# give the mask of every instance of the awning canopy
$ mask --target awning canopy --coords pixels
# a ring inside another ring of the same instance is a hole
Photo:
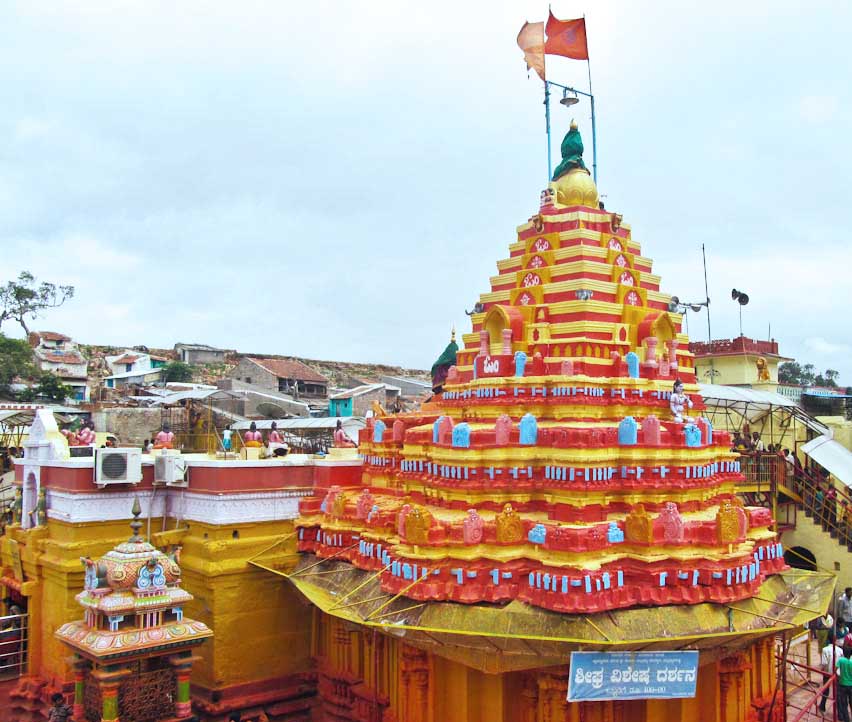
[[[791,399],[776,393],[743,387],[708,384],[699,384],[700,393],[705,400],[714,399],[743,404],[754,404],[764,406],[797,407],[797,403]]]
[[[821,435],[800,447],[803,453],[826,469],[847,487],[852,487],[852,453],[838,442],[833,440],[827,435]]]
[[[788,425],[793,418],[817,433],[823,434],[829,431],[826,427],[801,409],[796,401],[777,393],[745,387],[708,384],[699,384],[699,389],[712,420],[716,424],[715,414],[728,418],[730,428],[741,428],[743,423],[753,424],[761,421],[765,423],[767,418],[774,415],[779,421],[782,427]],[[730,424],[735,418],[738,423]]]

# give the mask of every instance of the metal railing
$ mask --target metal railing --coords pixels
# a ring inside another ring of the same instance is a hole
[[[28,626],[28,614],[23,614],[0,616],[0,678],[16,677],[25,674],[27,670]]]
[[[804,719],[838,720],[837,701],[837,674],[827,674],[821,669],[776,655],[779,674],[785,674],[783,689],[786,717],[791,722],[799,722]],[[822,712],[819,708],[823,703],[823,697],[825,702],[831,701],[831,712]],[[789,672],[799,678],[795,681],[791,680]],[[814,674],[818,675],[816,683],[812,678]]]
[[[791,464],[777,454],[768,452],[751,452],[740,455],[741,470],[746,480],[741,486],[742,493],[761,493],[766,495],[770,505],[777,500],[778,494],[786,489],[797,496],[792,501],[795,506],[800,508],[827,532],[836,538],[840,544],[852,545],[852,497],[848,490],[819,477],[806,468]],[[795,525],[796,514],[785,510],[785,517]]]

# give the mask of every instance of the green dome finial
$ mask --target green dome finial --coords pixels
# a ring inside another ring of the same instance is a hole
[[[555,170],[552,179],[554,181],[574,168],[579,168],[587,170],[582,157],[584,149],[583,142],[575,121],[572,119],[569,131],[562,140],[561,149],[562,161]]]

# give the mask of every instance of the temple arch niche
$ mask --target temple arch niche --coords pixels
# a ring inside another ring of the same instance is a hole
[[[488,335],[488,345],[490,354],[497,355],[504,353],[503,342],[504,331],[511,330],[511,337],[513,344],[523,340],[524,321],[523,317],[517,308],[497,304],[491,307],[486,314],[482,324]],[[508,353],[512,353],[510,348]]]

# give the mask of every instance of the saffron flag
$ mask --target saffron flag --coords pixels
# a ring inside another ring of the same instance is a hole
[[[551,12],[547,21],[546,28],[547,37],[543,51],[548,54],[557,55],[580,60],[589,59],[585,23],[585,19],[583,18],[562,21],[555,18]]]
[[[545,49],[544,26],[544,22],[532,23],[525,22],[517,37],[517,43],[524,53],[524,57],[526,62],[527,70],[534,69],[542,80],[545,80]]]

